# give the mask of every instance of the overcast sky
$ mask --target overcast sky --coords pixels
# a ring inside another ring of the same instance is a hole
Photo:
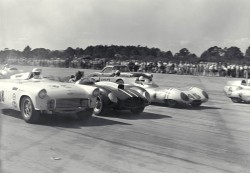
[[[69,47],[75,48],[80,47],[84,49],[88,46],[93,45],[138,45],[159,48],[164,51],[170,50],[174,53],[178,52],[181,48],[187,48],[191,52],[199,55],[205,50],[213,46],[225,47],[238,46],[244,54],[246,49],[250,44],[250,0],[0,0],[0,51],[5,48],[23,50],[25,46],[29,45],[32,49],[41,47],[53,50],[63,50]]]

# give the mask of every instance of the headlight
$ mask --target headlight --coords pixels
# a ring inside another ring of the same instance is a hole
[[[92,93],[93,96],[96,97],[101,94],[100,93],[100,92],[99,88],[96,88]]]
[[[180,95],[182,100],[187,101],[189,100],[189,97],[184,93],[182,91]]]
[[[110,100],[111,101],[115,103],[119,102],[118,101],[117,97],[112,93],[109,93],[108,96]]]
[[[143,95],[150,103],[151,99],[149,93],[146,91],[144,93],[143,91]]]
[[[44,99],[46,97],[47,93],[48,92],[44,89],[42,89],[38,94],[38,96],[42,99]]]

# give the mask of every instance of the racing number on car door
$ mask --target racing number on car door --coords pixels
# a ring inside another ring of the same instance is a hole
[[[4,102],[5,95],[4,97],[4,91],[0,91],[0,102]]]

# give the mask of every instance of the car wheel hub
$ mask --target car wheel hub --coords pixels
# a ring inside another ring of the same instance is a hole
[[[32,107],[30,102],[28,101],[26,101],[24,105],[24,115],[27,119],[28,118],[31,116],[32,112]]]
[[[96,102],[96,106],[94,110],[96,112],[100,112],[102,108],[102,101],[98,98]]]

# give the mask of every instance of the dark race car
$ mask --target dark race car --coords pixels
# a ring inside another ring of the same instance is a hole
[[[97,99],[96,106],[94,109],[94,114],[97,115],[105,115],[109,109],[128,110],[129,110],[134,114],[139,114],[143,112],[145,107],[149,105],[150,103],[150,97],[148,92],[144,89],[140,87],[138,87],[124,88],[124,84],[119,84],[112,82],[95,82],[95,80],[91,78],[83,78],[76,82],[76,84],[93,85],[99,88],[100,90],[100,94]]]
[[[121,84],[125,83],[129,83],[135,79],[133,78],[136,78],[142,76],[152,81],[153,75],[149,73],[137,72],[131,72],[128,67],[129,66],[123,65],[110,65],[105,67],[104,67],[102,71],[100,72],[96,72],[89,75],[88,77],[94,78],[97,81],[106,81],[115,82]]]

